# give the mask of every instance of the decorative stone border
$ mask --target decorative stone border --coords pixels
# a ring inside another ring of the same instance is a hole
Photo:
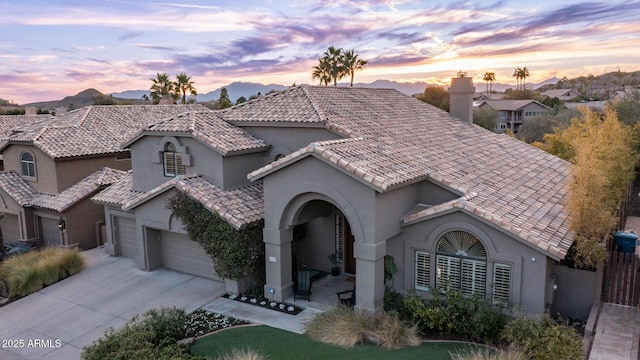
[[[228,293],[222,296],[224,297],[233,300],[267,309],[272,310],[291,315],[297,315],[305,309],[303,308],[289,303],[273,301],[268,299],[254,296],[238,294],[228,294]]]

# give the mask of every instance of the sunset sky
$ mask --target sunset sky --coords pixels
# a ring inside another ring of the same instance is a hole
[[[495,71],[498,82],[515,84],[513,68],[527,66],[531,75],[528,81],[535,82],[556,76],[570,78],[589,74],[598,75],[620,69],[625,72],[640,70],[640,1],[597,1],[589,3],[569,0],[505,1],[367,1],[363,0],[233,1],[175,0],[166,2],[141,0],[34,0],[0,1],[0,98],[20,103],[59,99],[91,87],[106,93],[149,88],[156,72],[167,72],[172,76],[183,71],[191,75],[199,92],[204,93],[235,81],[286,84],[318,83],[311,78],[311,69],[329,45],[353,50],[370,64],[356,75],[356,82],[370,82],[381,79],[409,82],[420,81],[445,83],[460,70],[469,72],[478,86],[485,71]]]

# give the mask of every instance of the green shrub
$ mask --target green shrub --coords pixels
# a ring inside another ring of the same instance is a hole
[[[189,346],[176,343],[184,337],[186,318],[185,310],[173,308],[162,308],[158,310],[153,309],[146,312],[141,316],[135,316],[120,329],[116,330],[111,328],[104,332],[104,336],[84,348],[81,356],[87,360],[113,359],[118,360],[133,359],[164,360],[174,359],[178,360],[195,359],[189,352]]]
[[[84,267],[84,261],[78,250],[74,250],[58,248],[49,248],[38,251],[35,251],[13,256],[7,259],[0,264],[0,279],[4,280],[9,290],[9,297],[20,297],[30,294],[71,275],[78,273]]]
[[[443,294],[438,291],[432,292],[436,295],[427,301],[421,296],[414,293],[409,293],[403,297],[403,307],[400,312],[403,318],[417,325],[420,332],[424,335],[429,335],[433,334],[462,336],[466,339],[476,341],[492,341],[497,340],[506,320],[502,312],[502,308],[491,304],[489,300],[476,295],[468,297],[459,291],[450,290]]]
[[[510,343],[523,349],[531,357],[540,360],[574,360],[582,359],[582,340],[579,334],[572,328],[555,323],[549,316],[545,315],[539,320],[522,316],[514,319],[507,324],[502,334],[503,338]]]
[[[321,342],[347,348],[351,348],[357,344],[370,340],[374,341],[384,348],[395,349],[407,346],[415,346],[420,345],[420,340],[417,335],[417,328],[413,326],[408,326],[396,316],[381,311],[372,315],[359,311],[355,311],[344,306],[338,306],[328,311],[319,314],[306,324],[308,336]]]
[[[515,347],[511,347],[506,350],[480,349],[466,353],[458,353],[450,354],[452,360],[529,360],[529,358],[525,352]]]

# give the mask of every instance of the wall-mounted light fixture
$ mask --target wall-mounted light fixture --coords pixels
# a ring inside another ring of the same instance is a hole
[[[64,232],[66,229],[66,224],[62,217],[60,217],[59,220],[58,225],[58,229],[59,227],[60,232]]]

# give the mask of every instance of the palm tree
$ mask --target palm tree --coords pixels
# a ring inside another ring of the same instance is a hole
[[[195,87],[194,88],[195,83],[191,81],[191,76],[189,76],[183,72],[175,76],[177,80],[175,83],[175,89],[177,95],[182,97],[181,103],[186,105],[186,101],[187,91],[192,96],[197,96],[197,91]]]
[[[331,45],[324,54],[324,56],[321,60],[321,62],[326,62],[327,65],[330,72],[330,75],[333,82],[334,86],[337,86],[337,80],[339,80],[347,74],[346,70],[344,66],[344,57],[342,53],[342,49],[337,49]]]
[[[519,90],[519,86],[521,77],[522,69],[519,67],[515,69],[513,75],[512,75],[515,79],[516,77],[517,82],[516,86],[516,90]]]
[[[325,59],[321,58],[318,65],[313,67],[312,77],[315,81],[315,79],[319,79],[321,85],[329,85],[332,79],[331,76],[331,71],[328,64]]]
[[[363,60],[358,58],[358,55],[354,53],[354,49],[350,49],[352,50],[345,51],[343,55],[343,62],[345,71],[349,73],[351,77],[350,81],[350,85],[352,88],[354,79],[354,74],[356,70],[362,70],[369,61]]]
[[[170,81],[167,73],[157,73],[157,78],[149,78],[153,83],[150,89],[151,93],[151,98],[153,99],[154,103],[158,103],[161,98],[168,96],[172,96],[174,88],[174,83]]]
[[[487,83],[487,95],[489,98],[490,99],[491,98],[490,93],[489,87],[491,83],[495,81],[495,73],[493,72],[485,72],[483,76],[483,80]]]
[[[523,67],[521,70],[521,78],[523,82],[522,85],[522,90],[526,90],[526,78],[530,76],[530,75],[529,71],[527,67]]]

